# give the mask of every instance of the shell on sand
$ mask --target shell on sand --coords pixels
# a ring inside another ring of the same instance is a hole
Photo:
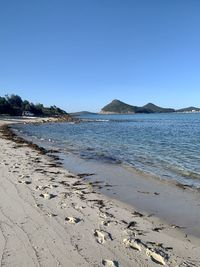
[[[79,195],[83,195],[82,191],[76,190],[75,189],[74,193]]]
[[[126,246],[130,247],[136,250],[141,251],[141,247],[138,245],[140,244],[138,244],[133,240],[128,239],[124,239],[123,242]]]
[[[42,208],[43,206],[44,205],[37,203],[39,204],[35,204],[35,208],[36,207]]]
[[[53,194],[49,193],[51,194],[47,193],[43,193],[39,195],[45,199],[51,199],[56,197],[58,196]]]
[[[165,266],[166,265],[163,257],[160,255],[156,253],[151,251],[152,250],[147,249],[146,254],[146,255],[151,257],[155,262]]]
[[[30,178],[30,176],[28,175],[21,175],[20,177],[21,179],[26,178]]]
[[[102,221],[101,223],[103,224],[101,225],[108,226],[110,225],[110,222],[108,221]]]
[[[49,189],[53,189],[53,185],[38,185],[37,187],[36,185],[36,190],[42,190]]]
[[[52,189],[57,186],[50,184],[47,185],[45,185],[43,186],[43,190],[46,189],[50,188],[48,189]]]
[[[18,183],[25,184],[31,184],[31,181],[23,180],[19,180]]]
[[[60,195],[62,198],[67,198],[71,196],[71,193],[65,192],[61,192]]]
[[[63,209],[64,209],[68,206],[67,205],[65,202],[61,202],[60,204],[60,208]]]
[[[58,215],[48,212],[47,211],[47,215],[50,217],[56,217]]]
[[[48,193],[41,193],[43,194],[39,195],[45,199],[50,199],[51,197],[52,196]]]
[[[39,185],[40,186],[36,186],[35,189],[38,190],[42,190],[43,188],[43,186]]]
[[[94,229],[94,236],[96,237],[97,241],[99,244],[103,244],[104,242],[108,240],[112,240],[112,238],[111,234],[105,231],[101,230],[101,231],[96,229],[95,231]]]
[[[104,266],[109,267],[118,267],[119,266],[117,262],[115,261],[107,260],[103,260],[102,263]]]
[[[104,234],[98,230],[96,230],[95,229],[94,234],[97,238],[98,243],[103,244],[106,240],[106,238]]]
[[[84,208],[84,206],[75,205],[74,208],[77,210],[83,210]]]
[[[72,217],[66,217],[65,220],[66,221],[69,223],[74,224],[78,223],[80,220],[80,219]]]

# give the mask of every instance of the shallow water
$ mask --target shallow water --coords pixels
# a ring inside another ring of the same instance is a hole
[[[107,163],[114,164],[123,164],[138,170],[158,177],[164,179],[174,180],[179,182],[185,184],[200,188],[200,113],[196,114],[175,114],[149,114],[127,115],[90,115],[82,118],[86,121],[78,124],[63,123],[36,125],[20,125],[15,126],[22,134],[35,141],[42,142],[51,147],[51,146],[60,148],[63,153],[71,152],[79,157],[90,160],[100,160]]]

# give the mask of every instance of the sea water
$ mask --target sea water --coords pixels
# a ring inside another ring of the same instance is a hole
[[[50,147],[59,148],[64,154],[71,153],[81,158],[97,162],[101,161],[110,164],[120,164],[159,178],[170,180],[195,187],[200,188],[200,113],[183,114],[181,113],[171,113],[167,114],[144,114],[122,115],[89,115],[81,116],[84,122],[76,123],[52,123],[36,125],[32,124],[14,126],[23,136],[36,142],[42,142]]]

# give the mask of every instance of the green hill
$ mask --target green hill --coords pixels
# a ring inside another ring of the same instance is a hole
[[[122,114],[141,113],[164,113],[173,112],[176,110],[169,108],[164,108],[154,105],[156,104],[149,103],[142,107],[134,106],[127,104],[119,100],[116,100],[116,99],[104,107],[102,109],[100,113],[103,114]]]
[[[147,104],[141,108],[147,111],[147,113],[166,113],[173,112],[176,110],[169,108],[164,108],[157,106],[156,105],[152,103],[149,103]]]
[[[88,115],[96,115],[97,113],[86,111],[79,111],[81,112],[76,112],[70,113],[70,115],[75,116]]]
[[[200,112],[200,108],[194,107],[188,107],[186,108],[181,109],[175,111],[177,112]]]
[[[116,113],[120,114],[135,113],[137,109],[137,107],[129,105],[119,100],[116,99],[114,100],[110,103],[104,107],[102,109],[100,113],[105,114],[109,114]]]

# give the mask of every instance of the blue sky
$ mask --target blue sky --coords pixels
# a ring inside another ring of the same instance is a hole
[[[41,102],[47,105],[55,104],[69,111],[89,110],[98,111],[111,100],[116,98],[134,105],[143,105],[150,101],[161,106],[178,108],[192,105],[200,107],[200,0],[85,0],[0,0],[0,95],[15,93],[34,102]]]

